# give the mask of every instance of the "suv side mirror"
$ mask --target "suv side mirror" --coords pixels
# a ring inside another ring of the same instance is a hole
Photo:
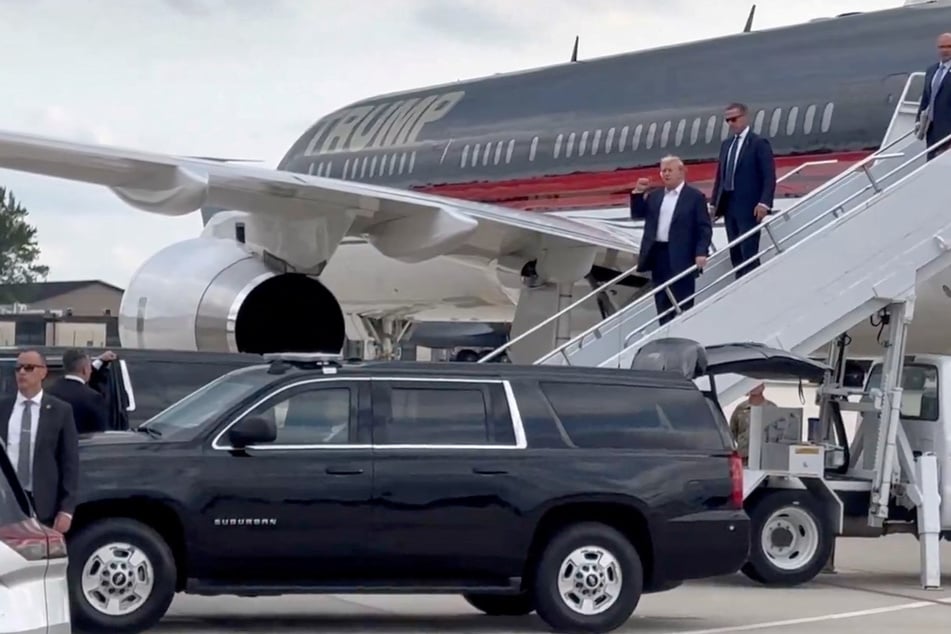
[[[274,421],[258,416],[250,416],[240,421],[231,428],[228,433],[229,443],[236,448],[243,448],[249,445],[272,442],[277,438],[277,428]]]

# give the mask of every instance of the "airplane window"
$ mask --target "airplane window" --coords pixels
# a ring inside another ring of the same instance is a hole
[[[618,151],[624,151],[626,144],[629,131],[629,126],[624,126],[621,131],[621,135],[618,147]]]
[[[342,178],[347,180],[349,171],[350,159],[346,159],[344,164]]]
[[[395,153],[390,156],[389,175],[393,175],[395,170],[396,164],[397,156]]]
[[[473,150],[472,157],[472,165],[473,167],[477,166],[481,148],[481,144],[476,143]]]
[[[670,131],[672,126],[671,121],[666,121],[663,126],[662,129],[660,147],[667,147],[669,140]]]
[[[559,158],[560,156],[563,139],[563,134],[559,134],[556,139],[554,147],[554,151],[553,154],[555,159]]]
[[[754,131],[758,135],[762,133],[763,126],[765,118],[765,110],[759,110],[756,114],[753,127]]]
[[[406,159],[406,154],[405,152],[401,154],[398,171],[399,171],[399,174],[403,174],[404,170],[404,167]]]
[[[599,129],[595,131],[594,136],[592,143],[592,150],[591,154],[595,156],[598,152],[602,133],[603,132]]]
[[[529,161],[534,161],[535,159],[537,149],[539,140],[539,136],[535,136],[532,141],[530,148]]]
[[[717,115],[711,115],[708,120],[706,129],[705,138],[707,144],[712,143],[715,131],[717,119]]]
[[[371,160],[370,177],[371,178],[373,178],[376,172],[377,160],[378,157],[374,155]]]
[[[503,142],[499,141],[496,145],[496,149],[493,161],[495,165],[498,165],[501,159],[501,154],[503,146]]]
[[[640,141],[643,130],[643,124],[638,124],[635,129],[633,137],[632,135],[631,147],[631,151],[637,151]]]
[[[566,157],[571,158],[573,154],[574,143],[576,134],[574,133],[569,133],[568,140],[566,150]]]
[[[508,144],[506,152],[506,156],[505,160],[506,164],[510,163],[512,159],[515,144],[515,140],[511,139]],[[537,136],[536,141],[537,143]]]
[[[412,173],[414,168],[416,157],[416,152],[414,151],[410,154],[410,158],[408,168],[408,173]]]
[[[657,125],[656,123],[651,123],[649,127],[646,141],[645,146],[647,149],[651,149],[653,147],[654,139],[656,135]]]
[[[781,108],[776,107],[773,112],[770,123],[770,128],[769,137],[776,137],[779,130],[779,126],[782,114]]]
[[[799,106],[793,106],[790,110],[788,116],[786,128],[786,132],[787,136],[792,136],[794,133],[798,122]]]
[[[682,118],[678,124],[676,132],[675,141],[675,145],[679,147],[682,144],[686,125],[686,120]]]
[[[360,176],[361,179],[365,177],[366,175],[366,171],[368,163],[368,158],[364,155],[362,162]]]
[[[581,136],[579,144],[579,156],[584,156],[587,148],[587,144],[589,132],[588,131],[584,131]]]
[[[605,148],[605,153],[611,153],[615,136],[616,128],[612,127],[608,131],[606,139]]]
[[[483,166],[487,166],[489,161],[490,154],[492,147],[491,142],[486,144],[483,154],[483,158],[482,162]]]
[[[831,121],[833,113],[834,108],[834,104],[830,102],[826,106],[823,113],[821,124],[821,132],[828,132],[831,126]]]
[[[691,128],[690,144],[694,146],[697,142],[699,137],[699,132],[701,124],[701,120],[698,116],[694,121]]]
[[[804,123],[804,133],[809,135],[812,131],[816,109],[815,104],[808,106],[805,114]]]

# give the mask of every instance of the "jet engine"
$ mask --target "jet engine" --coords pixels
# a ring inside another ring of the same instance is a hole
[[[340,353],[345,341],[344,317],[339,302],[323,284],[312,276],[286,271],[280,261],[270,262],[243,244],[229,239],[200,237],[177,243],[163,249],[148,259],[134,275],[124,294],[120,308],[119,331],[122,347],[257,353],[290,351]]]

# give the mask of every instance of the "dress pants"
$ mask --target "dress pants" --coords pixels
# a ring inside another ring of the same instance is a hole
[[[721,197],[720,203],[725,221],[725,225],[729,243],[756,226],[755,216],[752,210],[734,209],[732,205],[732,192],[724,192]],[[732,264],[735,270],[744,262],[757,255],[759,251],[760,235],[757,233],[745,239],[738,244],[730,247],[730,255]],[[760,265],[759,257],[750,261],[735,272],[735,278],[738,279]]]
[[[682,271],[675,270],[671,264],[668,242],[654,242],[651,248],[650,260],[652,284],[653,288],[659,287]],[[690,297],[695,291],[695,275],[688,275],[674,282],[670,289],[683,311],[692,307],[694,303],[693,299],[683,302],[685,298]],[[676,317],[677,313],[672,311],[664,316],[665,311],[670,310],[673,306],[665,290],[655,293],[654,297],[657,313],[660,317],[659,323],[663,325]]]

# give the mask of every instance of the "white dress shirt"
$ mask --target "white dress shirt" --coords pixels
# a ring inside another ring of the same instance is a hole
[[[672,190],[665,190],[659,213],[657,231],[655,239],[658,242],[668,242],[670,228],[674,212],[681,192],[683,188],[683,183],[682,183]]]
[[[32,403],[31,408],[31,446],[35,454],[36,440],[40,410],[43,394],[42,390],[31,399],[27,399],[19,391],[8,423],[8,439],[7,454],[12,463],[15,470],[17,469],[21,446],[20,442],[22,417],[24,409],[24,403],[28,400]],[[31,454],[29,464],[30,466],[26,481],[22,483],[23,488],[32,492],[32,476],[33,456]]]

